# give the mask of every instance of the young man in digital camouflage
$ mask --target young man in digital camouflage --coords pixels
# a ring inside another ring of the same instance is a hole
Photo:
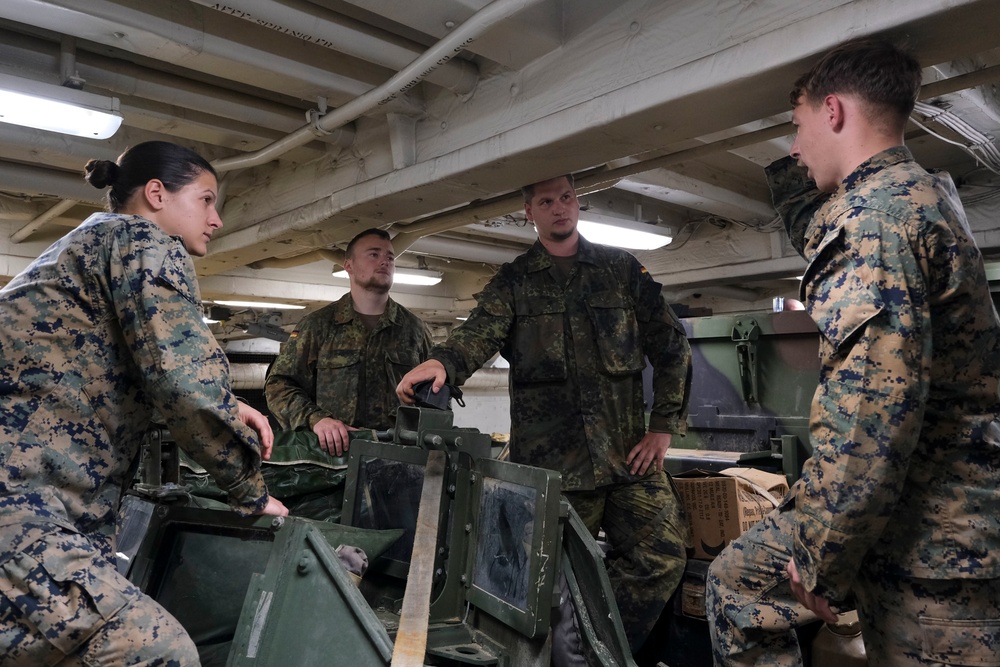
[[[523,189],[526,215],[535,225],[539,241],[511,263],[504,265],[479,295],[469,319],[431,352],[429,359],[404,377],[397,390],[402,401],[411,404],[413,383],[433,378],[435,391],[448,380],[460,385],[498,351],[510,362],[511,416],[510,460],[514,462],[561,471],[562,489],[595,537],[602,526],[612,547],[607,569],[628,639],[634,651],[642,645],[681,578],[685,566],[687,527],[678,498],[662,465],[672,435],[685,430],[691,354],[682,326],[661,296],[660,287],[632,255],[617,249],[591,244],[578,234],[579,203],[570,177],[564,175]],[[654,394],[648,433],[645,425],[641,374],[646,356],[652,364]]]
[[[846,43],[825,56],[795,84],[791,97],[798,133],[789,157],[766,168],[773,198],[793,244],[809,262],[801,284],[802,301],[820,329],[821,373],[811,412],[810,440],[814,451],[785,501],[774,512],[732,544],[710,565],[707,603],[716,665],[802,665],[793,628],[817,619],[833,621],[837,610],[856,603],[870,665],[1000,665],[1000,399],[1000,325],[988,289],[982,257],[975,246],[952,180],[945,174],[927,174],[903,145],[903,132],[921,85],[921,67],[912,57],[886,42],[865,40]]]
[[[393,427],[399,402],[394,390],[400,379],[426,356],[430,347],[430,335],[421,320],[388,296],[393,283],[395,258],[389,234],[383,230],[372,228],[357,234],[347,246],[345,265],[350,281],[350,294],[302,319],[282,349],[266,380],[265,391],[268,407],[283,429],[309,429],[316,433],[323,450],[340,456],[348,449],[349,431],[364,428],[383,430]]]

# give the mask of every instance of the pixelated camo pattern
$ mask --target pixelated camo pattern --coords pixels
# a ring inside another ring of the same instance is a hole
[[[180,445],[219,480],[235,509],[247,513],[261,509],[268,499],[259,468],[259,446],[252,431],[239,422],[237,404],[229,388],[227,360],[202,320],[193,262],[181,243],[144,218],[104,213],[94,215],[51,247],[0,292],[0,510],[0,563],[8,559],[33,525],[54,525],[92,537],[106,555],[112,554],[115,513],[125,478],[155,410],[161,416]]]
[[[199,664],[197,649],[180,624],[159,605],[130,584],[93,546],[83,535],[57,532],[34,542],[24,550],[0,565],[0,667],[48,667],[56,665],[141,665],[149,667],[193,667]]]
[[[833,610],[840,613],[856,607],[860,617],[867,664],[906,667],[922,665],[975,665],[979,667],[1000,667],[1000,579],[934,579],[900,576],[894,563],[870,558],[859,573],[852,600],[844,606],[834,603]],[[782,511],[775,510],[735,541],[712,562],[707,576],[706,603],[715,666],[733,667],[803,667],[803,655],[794,629],[817,620],[816,615],[797,601],[790,590],[786,568],[794,543],[795,508],[785,506]],[[854,649],[843,648],[839,658],[853,663]],[[835,660],[828,645],[824,661]]]
[[[953,184],[947,175],[930,175],[916,164],[904,146],[877,154],[851,174],[833,197],[820,195],[788,158],[769,167],[768,175],[777,209],[808,262],[800,294],[821,332],[821,375],[811,414],[811,442],[815,450],[793,490],[798,516],[794,555],[806,586],[835,599],[845,596],[864,558],[879,554],[904,573],[923,578],[1000,577],[1000,439],[998,385],[1000,377],[1000,324],[989,292],[983,261],[969,230]]]

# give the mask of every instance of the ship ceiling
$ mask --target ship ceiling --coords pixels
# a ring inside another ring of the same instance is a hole
[[[792,141],[788,97],[791,82],[825,50],[848,37],[883,35],[906,39],[925,66],[924,93],[906,141],[924,167],[948,170],[959,185],[977,240],[989,261],[1000,260],[1000,158],[995,139],[1000,129],[1000,4],[989,0],[827,0],[793,3],[782,0],[428,0],[420,3],[389,0],[163,0],[5,0],[0,5],[0,73],[59,85],[71,78],[86,91],[119,98],[124,123],[110,140],[93,140],[0,124],[0,284],[27,266],[44,248],[101,207],[101,193],[82,182],[82,165],[91,158],[113,159],[128,146],[154,138],[190,145],[218,167],[224,224],[197,265],[204,299],[284,302],[306,306],[302,311],[253,310],[244,315],[283,327],[346,292],[346,281],[331,276],[349,238],[372,225],[392,232],[400,267],[432,268],[445,278],[433,287],[395,287],[393,296],[443,333],[469,312],[475,294],[499,266],[527,248],[535,238],[518,193],[522,184],[566,173],[575,174],[581,198],[589,213],[670,228],[674,241],[663,249],[636,253],[675,303],[718,311],[767,308],[775,296],[793,297],[804,263],[792,250],[771,209],[762,167],[786,153]],[[241,334],[233,325],[222,336]]]

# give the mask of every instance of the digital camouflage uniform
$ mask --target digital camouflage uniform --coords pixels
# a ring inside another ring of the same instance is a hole
[[[354,310],[351,295],[347,294],[337,301],[303,318],[281,350],[266,380],[265,389],[268,408],[284,430],[311,429],[321,419],[331,417],[349,426],[383,430],[393,427],[399,403],[395,390],[402,377],[425,358],[430,348],[430,335],[422,321],[390,298],[385,311],[370,333]]]
[[[654,394],[648,430],[681,434],[685,429],[691,353],[681,325],[660,295],[660,287],[629,253],[593,244],[581,238],[575,266],[567,280],[540,243],[501,269],[477,297],[478,304],[466,321],[429,355],[443,363],[451,381],[460,384],[499,350],[510,364],[511,422],[511,461],[562,472],[562,488],[595,537],[602,526],[613,549],[609,559],[609,575],[632,649],[641,646],[683,574],[687,528],[680,503],[665,473],[649,470],[643,478],[631,474],[625,462],[628,452],[646,435],[641,375],[647,355],[652,365]]]
[[[195,648],[177,621],[118,574],[114,564],[115,517],[124,485],[155,410],[184,449],[215,476],[234,510],[245,514],[262,510],[268,498],[260,471],[259,445],[252,431],[239,420],[237,403],[228,386],[228,362],[203,321],[193,262],[179,239],[169,237],[151,222],[136,216],[96,214],[50,248],[0,292],[0,576],[0,665],[49,665],[73,653],[63,664],[124,664],[148,658],[177,665],[197,663]]]
[[[809,262],[800,288],[803,302],[820,329],[821,376],[812,407],[810,437],[814,452],[783,505],[729,547],[710,567],[708,602],[717,665],[801,665],[792,628],[816,617],[792,598],[784,567],[792,554],[805,587],[832,601],[856,600],[871,665],[1000,665],[1000,439],[998,385],[1000,374],[1000,323],[990,297],[982,258],[974,243],[953,184],[947,175],[929,175],[902,146],[874,155],[845,179],[834,196],[822,196],[789,157],[767,168],[776,210],[784,219],[792,242]]]

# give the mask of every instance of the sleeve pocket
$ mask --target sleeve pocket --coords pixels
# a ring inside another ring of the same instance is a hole
[[[828,258],[820,275],[806,275],[814,287],[810,296],[810,313],[827,340],[838,350],[860,331],[866,323],[882,311],[886,305],[866,266],[854,261],[840,249],[829,249],[825,254]]]
[[[52,550],[58,551],[57,557],[43,559],[37,555],[17,554],[0,566],[0,598],[5,597],[45,638],[52,645],[64,654],[71,654],[100,627],[129,602],[130,598],[139,592],[108,566],[94,566],[93,559],[99,556],[72,543],[83,541],[83,537],[71,537],[54,543]]]
[[[172,247],[165,257],[157,277],[160,283],[170,288],[189,301],[199,305],[200,297],[197,285],[193,281],[196,274],[190,257],[178,247]]]

